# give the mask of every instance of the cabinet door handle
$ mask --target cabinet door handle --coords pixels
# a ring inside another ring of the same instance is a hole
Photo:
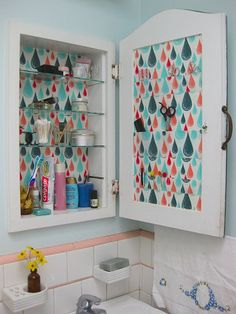
[[[223,143],[221,148],[224,150],[226,150],[228,142],[229,142],[232,136],[233,130],[233,124],[231,116],[228,111],[227,106],[223,106],[222,108],[222,112],[226,115],[226,122],[227,120],[226,131],[227,131],[226,138],[225,142]]]

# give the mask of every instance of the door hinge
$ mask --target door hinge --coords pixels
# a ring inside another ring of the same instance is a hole
[[[113,180],[112,181],[112,194],[115,195],[119,194],[119,180],[115,179]]]
[[[112,64],[112,79],[117,80],[119,80],[119,65],[117,64]]]

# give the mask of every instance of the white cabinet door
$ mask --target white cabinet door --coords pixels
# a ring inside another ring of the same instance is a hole
[[[226,101],[226,20],[224,14],[210,14],[181,10],[169,10],[161,13],[153,17],[133,33],[122,41],[120,47],[120,160],[120,216],[132,219],[215,236],[224,236],[225,187],[225,161],[226,154],[221,147],[225,137],[225,117],[221,110]]]

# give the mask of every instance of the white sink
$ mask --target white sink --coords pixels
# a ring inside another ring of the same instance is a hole
[[[99,306],[99,308],[107,310],[107,314],[122,314],[120,313],[128,314],[132,313],[139,314],[164,314],[164,312],[154,308],[147,304],[133,298],[129,296],[126,295],[121,297],[113,299],[103,302]],[[75,312],[74,312],[70,314],[75,314]]]

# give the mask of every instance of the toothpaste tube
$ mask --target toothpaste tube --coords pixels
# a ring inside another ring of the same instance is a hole
[[[54,192],[54,158],[52,157],[45,157],[41,165],[40,170],[41,199],[42,207],[44,208],[48,208],[52,210],[53,210]]]

